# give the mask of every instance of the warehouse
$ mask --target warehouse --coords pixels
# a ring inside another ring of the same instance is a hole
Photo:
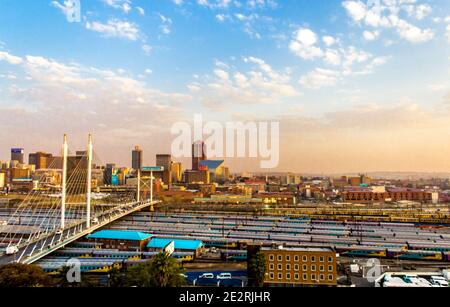
[[[107,230],[102,230],[86,237],[91,241],[97,243],[102,243],[104,248],[109,249],[115,249],[129,251],[143,251],[146,245],[149,241],[151,239],[152,235],[146,233],[135,231],[108,230]]]
[[[159,251],[165,248],[169,243],[174,242],[175,252],[193,252],[196,257],[202,252],[203,246],[203,242],[199,240],[185,240],[166,238],[153,238],[147,245],[148,251]]]

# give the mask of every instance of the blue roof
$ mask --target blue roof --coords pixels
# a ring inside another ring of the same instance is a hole
[[[152,237],[152,235],[145,233],[133,231],[108,230],[102,230],[97,232],[96,232],[87,236],[87,238],[92,239],[111,239],[126,240],[139,241],[147,239],[151,237]]]
[[[200,161],[200,165],[208,167],[209,170],[214,170],[220,167],[224,162],[224,160],[202,160],[204,161]]]
[[[167,246],[170,242],[174,241],[176,250],[195,250],[203,246],[203,242],[199,240],[185,240],[175,239],[157,238],[153,238],[147,245],[148,248],[161,248],[161,249]]]

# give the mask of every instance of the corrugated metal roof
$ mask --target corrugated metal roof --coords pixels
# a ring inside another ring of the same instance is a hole
[[[102,230],[87,236],[87,238],[92,239],[111,239],[126,240],[139,241],[147,239],[151,237],[152,237],[152,235],[145,233],[133,231],[108,230]]]
[[[186,240],[174,239],[168,238],[170,239],[162,238],[153,238],[147,245],[147,247],[152,248],[163,248],[167,246],[170,242],[174,241],[175,245],[175,249],[182,250],[195,250],[203,246],[203,242],[199,240]]]

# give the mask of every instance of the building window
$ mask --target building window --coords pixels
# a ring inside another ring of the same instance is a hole
[[[313,282],[317,281],[316,278],[316,274],[311,274],[311,279]]]
[[[274,273],[272,272],[270,274],[269,272],[269,277],[272,281],[274,278]]]
[[[303,262],[307,262],[307,256],[303,256],[302,259]]]
[[[294,270],[297,271],[299,271],[299,265],[297,264],[294,265]]]
[[[291,265],[290,264],[286,264],[286,270],[289,271],[291,270]]]
[[[299,256],[297,255],[294,256],[294,261],[297,262],[299,261]]]
[[[328,262],[333,262],[333,258],[332,257],[328,257]]]
[[[271,263],[269,265],[269,270],[273,271],[274,269],[274,265],[275,264]]]
[[[322,273],[325,269],[326,268],[322,265],[321,266],[320,264],[319,269]]]
[[[278,264],[277,268],[280,272],[282,269],[282,264]]]
[[[315,256],[311,256],[311,262],[315,262],[316,261],[316,257]]]
[[[308,278],[308,275],[307,274],[303,274],[302,277],[305,282]]]
[[[289,280],[291,279],[291,274],[290,273],[286,273],[286,279]]]
[[[316,271],[316,266],[315,265],[311,265],[311,271]]]
[[[303,265],[303,271],[307,271],[308,269],[307,265]]]
[[[320,274],[320,277],[319,277],[322,282],[323,280],[324,282],[325,278],[324,274]]]
[[[331,272],[333,272],[333,266],[331,265],[328,266],[328,271]]]
[[[330,281],[334,280],[334,278],[332,274],[329,274],[328,277],[329,282]]]
[[[274,256],[275,255],[271,254],[269,256],[269,261],[274,261]]]
[[[318,261],[323,262],[325,261],[325,258],[322,256],[321,255],[319,259],[321,259]]]
[[[281,280],[282,280],[283,274],[282,273],[278,273],[278,279]]]
[[[278,261],[280,261],[281,263],[282,259],[282,255],[278,255],[277,259],[278,257]]]
[[[299,280],[299,274],[297,273],[294,274],[294,279],[297,280]]]
[[[286,261],[289,262],[291,261],[290,255],[286,255]]]

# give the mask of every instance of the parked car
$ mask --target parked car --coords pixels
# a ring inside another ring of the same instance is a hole
[[[18,247],[14,245],[15,246],[8,246],[6,249],[6,254],[8,255],[12,255],[17,253],[18,251]]]
[[[199,275],[199,279],[214,279],[214,274],[212,273],[205,273],[200,276]]]

